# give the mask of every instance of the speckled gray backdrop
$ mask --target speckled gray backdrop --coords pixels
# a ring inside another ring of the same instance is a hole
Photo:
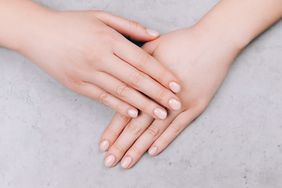
[[[181,188],[185,187],[200,188],[282,188],[282,54],[282,23],[278,23],[246,49],[237,61],[222,88],[206,112],[175,141],[163,154],[156,158],[145,156],[137,166],[129,171],[125,171],[118,167],[110,170],[103,167],[102,156],[98,151],[97,143],[101,133],[113,114],[111,110],[89,99],[77,95],[67,90],[28,61],[19,55],[3,49],[0,50],[0,188],[101,188],[113,187],[128,188],[149,188],[153,187],[170,188]],[[152,28],[165,32],[193,24],[215,4],[217,0],[153,0],[149,1],[133,0],[40,0],[43,4],[59,9],[78,9],[101,8],[122,16],[134,19]]]

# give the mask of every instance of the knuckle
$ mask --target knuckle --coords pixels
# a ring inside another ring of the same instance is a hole
[[[128,110],[127,105],[124,104],[120,102],[119,102],[114,106],[115,108],[114,109],[118,112],[122,114],[127,114],[128,116],[128,113],[127,108]]]
[[[131,134],[136,135],[134,136],[139,136],[143,131],[142,127],[141,126],[137,126],[137,125],[133,123],[129,123],[127,127],[127,131]]]
[[[119,144],[115,144],[114,146],[113,144],[113,151],[117,153],[118,155],[122,155],[125,151],[125,148]]]
[[[162,146],[159,148],[165,148],[168,144],[169,146],[170,141],[171,142],[169,138],[165,137],[166,138],[163,138],[157,142],[159,143],[155,145],[157,145]]]
[[[72,71],[68,71],[68,72],[64,74],[66,75],[62,77],[61,82],[68,88],[72,90],[78,90],[78,89],[81,84],[81,80],[79,78],[78,73],[76,73]]]
[[[141,25],[137,22],[133,20],[129,20],[129,26],[133,28],[133,29],[137,29],[141,27]]]
[[[126,93],[126,91],[127,93],[129,89],[128,86],[124,85],[120,85],[116,87],[116,94],[121,97],[125,97]]]
[[[178,125],[179,126],[173,126],[172,129],[173,134],[171,135],[176,136],[183,130],[183,127]]]
[[[119,132],[114,128],[110,128],[105,130],[108,132],[106,132],[108,136],[109,139],[110,137],[109,141],[110,140],[113,138],[117,138],[119,136]]]
[[[170,80],[174,80],[172,79],[171,78],[170,73],[169,75],[166,71],[162,71],[162,70],[157,74],[156,78],[157,76],[157,78],[160,82],[161,83],[169,83]]]
[[[139,88],[139,86],[145,78],[144,74],[139,72],[133,72],[132,74],[131,72],[130,79],[130,83],[135,87]]]
[[[119,113],[116,117],[118,119],[116,120],[122,123],[127,123],[130,119],[130,118],[124,115]]]
[[[150,60],[151,59],[149,54],[145,53],[141,51],[141,53],[140,51],[137,57],[138,59],[137,66],[140,68],[144,68]]]
[[[72,83],[68,81],[64,81],[64,85],[69,89],[73,91],[75,91],[79,93],[82,93],[79,88],[79,85],[78,85],[74,83]]]
[[[153,138],[157,137],[160,131],[159,127],[152,125],[154,126],[150,126],[147,130],[148,134],[152,136]]]
[[[108,94],[103,92],[104,93],[99,94],[98,99],[100,102],[108,106],[110,105],[109,96]]]
[[[167,96],[167,91],[165,89],[161,89],[158,93],[157,98],[158,101],[165,102],[166,101],[168,97]]]
[[[142,150],[141,152],[140,149],[137,148],[135,144],[132,146],[131,145],[130,152],[132,157],[132,153],[138,156],[142,154]]]

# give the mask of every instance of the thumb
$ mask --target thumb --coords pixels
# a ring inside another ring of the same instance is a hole
[[[160,37],[159,39],[149,42],[145,43],[142,47],[142,49],[148,53],[149,54],[154,55],[154,53],[158,47],[160,42]]]
[[[146,28],[140,24],[134,21],[130,20],[117,16],[101,11],[95,11],[94,15],[100,20],[107,25],[112,28],[124,35],[134,40],[141,41],[150,41],[155,39],[160,36],[159,32],[149,29]]]

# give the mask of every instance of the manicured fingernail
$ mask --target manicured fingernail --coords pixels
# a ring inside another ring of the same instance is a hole
[[[155,145],[154,147],[151,147],[148,152],[151,156],[153,156],[157,154],[158,149]]]
[[[178,100],[174,99],[170,99],[169,102],[169,106],[174,110],[180,110],[182,105],[181,104]]]
[[[130,109],[129,111],[128,109],[128,115],[133,118],[136,118],[138,115],[138,111],[134,109]]]
[[[169,85],[170,89],[175,93],[179,93],[181,91],[181,87],[178,83],[174,82],[171,82]]]
[[[99,148],[100,146],[100,151],[104,152],[107,151],[110,145],[109,141],[105,140],[101,142]]]
[[[154,113],[158,118],[163,120],[166,119],[167,115],[167,112],[164,110],[160,108],[156,108],[154,111]]]
[[[126,156],[121,162],[121,167],[124,168],[129,168],[130,165],[132,161],[132,158],[128,156]]]
[[[109,155],[109,156],[105,158],[104,163],[105,166],[108,167],[112,167],[115,162],[115,156],[113,155]]]
[[[159,32],[156,31],[151,29],[146,29],[148,34],[154,37],[158,37],[160,35]]]

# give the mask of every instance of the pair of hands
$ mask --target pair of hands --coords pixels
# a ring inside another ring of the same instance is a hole
[[[100,146],[101,150],[106,151],[105,162],[106,167],[113,167],[120,161],[123,168],[131,168],[148,149],[152,156],[157,155],[169,145],[185,127],[204,111],[224,79],[232,62],[239,51],[235,46],[226,46],[207,34],[197,26],[187,29],[177,31],[158,37],[158,33],[146,29],[137,23],[99,11],[65,12],[55,12],[48,10],[40,10],[36,15],[42,22],[22,25],[22,29],[27,32],[29,37],[22,37],[21,45],[16,46],[16,50],[22,53],[47,72],[69,88],[79,93],[100,101],[118,111],[102,136]],[[142,49],[138,47],[125,38],[122,34],[137,40],[148,41]],[[139,115],[137,109],[142,110]]]
[[[192,28],[177,31],[158,37],[158,33],[143,27],[137,23],[99,11],[56,12],[36,5],[30,0],[0,0],[0,27],[0,45],[13,49],[26,56],[55,78],[74,91],[98,100],[118,111],[103,134],[100,143],[101,150],[106,151],[105,165],[109,167],[115,166],[120,160],[123,168],[131,168],[147,150],[153,156],[157,155],[167,147],[185,127],[204,111],[223,81],[233,61],[242,49],[257,36],[282,17],[281,1],[273,0],[246,0],[242,1],[232,0],[221,1],[204,17]],[[122,34],[137,40],[147,42],[142,50],[125,38]]]

